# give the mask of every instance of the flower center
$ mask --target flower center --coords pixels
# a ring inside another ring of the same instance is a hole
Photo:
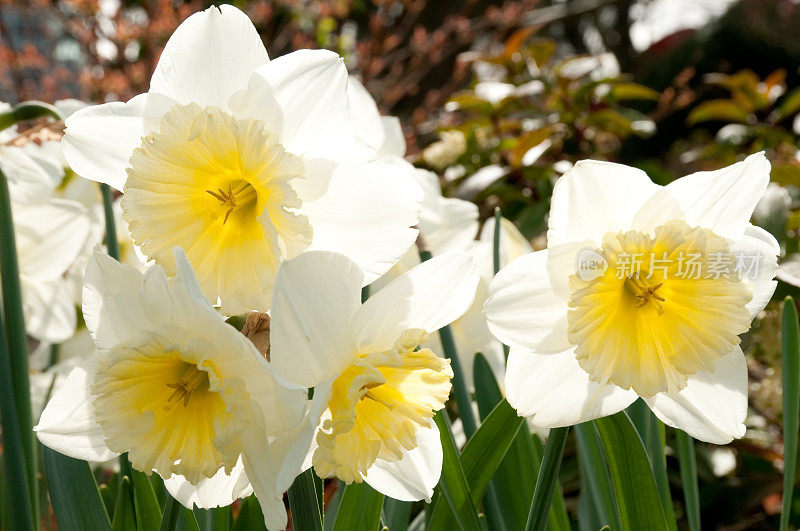
[[[150,473],[153,469],[166,479],[173,473],[185,476],[192,483],[213,476],[221,468],[231,469],[239,458],[234,439],[245,427],[246,421],[236,413],[249,398],[240,380],[221,381],[211,367],[196,362],[179,350],[151,341],[146,341],[139,344],[117,345],[99,363],[92,386],[96,418],[104,433],[109,448],[120,453],[127,452],[134,468]]]
[[[223,226],[227,221],[231,214],[238,209],[250,207],[255,207],[257,199],[257,193],[251,184],[244,180],[240,180],[228,185],[227,191],[219,187],[216,192],[211,190],[206,190],[206,192],[219,201],[223,211],[225,212],[223,220]]]
[[[428,426],[435,411],[443,408],[449,394],[453,374],[448,360],[440,358],[428,349],[415,350],[428,336],[423,330],[406,330],[398,340],[392,350],[361,355],[333,383],[329,405],[330,419],[325,421],[317,436],[318,447],[313,456],[313,465],[321,476],[334,474],[346,483],[359,482],[377,458],[392,462],[402,458],[403,452],[417,447],[417,428]]]
[[[203,292],[213,302],[220,298],[223,314],[235,314],[254,309],[265,311],[269,308],[269,292],[281,260],[291,257],[309,246],[313,235],[307,218],[296,211],[302,204],[292,185],[293,180],[303,176],[305,169],[300,159],[285,151],[261,120],[236,118],[216,107],[202,108],[195,104],[176,106],[162,117],[159,131],[146,136],[131,156],[122,202],[123,213],[134,241],[148,257],[165,267],[169,274],[174,274],[173,247],[182,247],[194,269]]]
[[[194,391],[207,392],[209,385],[208,374],[204,371],[200,370],[196,365],[188,365],[185,372],[178,381],[166,384],[168,388],[174,389],[174,391],[167,401],[170,404],[183,400],[183,407],[188,407],[191,396]],[[164,406],[168,409],[171,406]]]
[[[660,316],[663,312],[663,308],[660,303],[667,300],[656,292],[663,286],[663,281],[655,285],[650,285],[647,281],[640,278],[640,274],[636,273],[626,278],[624,282],[624,287],[639,300],[636,307],[642,307],[652,300],[656,307]]]
[[[593,381],[609,382],[625,389],[634,389],[640,396],[651,396],[660,392],[675,392],[685,387],[688,375],[713,370],[717,360],[740,342],[739,334],[749,330],[750,318],[746,305],[752,297],[752,290],[739,268],[742,258],[731,251],[727,240],[706,229],[691,227],[681,221],[673,221],[656,228],[652,235],[636,231],[606,234],[600,252],[608,265],[605,272],[587,281],[576,274],[570,278],[571,293],[568,315],[568,338],[575,347],[576,358]]]

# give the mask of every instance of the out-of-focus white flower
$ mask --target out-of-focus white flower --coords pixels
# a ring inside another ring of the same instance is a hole
[[[466,200],[470,200],[506,174],[508,169],[499,165],[493,164],[482,167],[460,183],[455,193],[457,197]]]
[[[644,172],[623,165],[582,160],[557,181],[551,204],[547,249],[522,256],[501,270],[492,282],[485,310],[491,331],[511,348],[505,380],[507,398],[517,411],[542,427],[568,426],[621,411],[640,395],[662,421],[707,442],[725,443],[744,434],[747,405],[747,367],[738,336],[749,329],[752,318],[768,303],[774,291],[779,245],[767,231],[748,223],[752,212],[768,186],[770,166],[762,152],[721,170],[690,175],[663,187],[653,184]]]
[[[440,132],[440,136],[441,140],[431,144],[423,150],[422,156],[426,163],[437,169],[442,169],[454,163],[460,156],[466,152],[467,146],[466,136],[461,131],[453,130]]]
[[[23,309],[27,333],[38,340],[57,343],[68,339],[75,330],[77,320],[75,306],[68,286],[64,279],[64,274],[74,264],[90,235],[90,224],[88,214],[80,204],[68,200],[52,199],[43,203],[12,205],[23,300]]]
[[[100,354],[73,370],[46,406],[36,429],[40,442],[64,454],[89,461],[104,461],[125,451],[137,470],[162,475],[169,492],[186,506],[210,507],[229,504],[252,490],[256,491],[269,529],[284,528],[287,520],[281,496],[296,476],[310,444],[318,416],[309,415],[305,389],[286,389],[275,380],[268,361],[207,302],[181,249],[175,249],[176,277],[169,279],[159,265],[151,268],[144,274],[97,252],[87,268],[83,313]]]
[[[272,284],[280,262],[307,250],[335,250],[351,257],[365,271],[365,283],[381,275],[408,250],[416,236],[419,190],[392,165],[375,162],[376,153],[356,136],[348,104],[346,67],[340,57],[326,50],[301,50],[270,61],[259,36],[246,14],[231,6],[225,5],[194,14],[183,22],[167,42],[150,84],[150,91],[123,103],[112,103],[82,109],[69,117],[63,145],[67,161],[79,175],[106,183],[123,192],[122,207],[132,235],[145,254],[174,274],[173,246],[184,246],[205,294],[227,314],[268,309]]]
[[[785,228],[786,221],[788,216],[792,201],[790,194],[785,188],[775,183],[770,183],[768,186],[764,195],[758,202],[754,210],[752,217],[754,223],[769,231],[769,232],[778,237]]]
[[[298,386],[315,388],[314,400],[322,399],[325,410],[312,459],[316,472],[324,476],[334,474],[347,483],[365,481],[375,489],[398,500],[429,500],[441,473],[442,451],[437,428],[432,421],[433,413],[443,407],[450,390],[451,371],[449,362],[425,348],[415,350],[430,334],[462,315],[472,302],[478,279],[472,258],[463,253],[452,253],[431,259],[403,275],[361,304],[360,291],[364,276],[352,261],[336,253],[306,253],[283,264],[277,278],[272,305],[271,338],[271,363],[279,377]]]
[[[714,475],[718,477],[724,477],[734,471],[737,465],[736,454],[731,448],[712,448],[710,454],[710,461]]]

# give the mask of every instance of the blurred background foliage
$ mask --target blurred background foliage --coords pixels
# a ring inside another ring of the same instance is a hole
[[[446,0],[244,0],[232,2],[249,13],[273,58],[299,48],[329,48],[339,53],[375,98],[383,112],[401,117],[412,162],[439,173],[445,194],[476,201],[485,220],[497,205],[539,249],[545,246],[546,212],[555,179],[582,158],[603,159],[641,167],[661,185],[690,172],[719,168],[763,149],[773,165],[772,185],[755,212],[753,221],[773,233],[782,244],[783,254],[776,301],[799,286],[800,176],[800,5],[792,0]],[[49,101],[72,97],[95,102],[127,99],[144,90],[167,38],[185,17],[208,6],[207,2],[168,0],[0,0],[0,99],[13,103],[30,99]],[[724,448],[698,444],[701,504],[706,529],[775,529],[780,506],[782,460],[779,311],[775,301],[765,309],[744,341],[752,378],[747,437]],[[569,510],[578,513],[579,477],[574,452],[568,451],[561,477]],[[668,454],[676,503],[682,499],[675,457]],[[794,526],[800,525],[800,496],[795,501]]]

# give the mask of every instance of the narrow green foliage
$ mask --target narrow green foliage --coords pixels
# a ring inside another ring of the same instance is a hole
[[[105,241],[109,256],[119,261],[121,258],[120,250],[115,223],[115,218],[113,208],[113,192],[108,184],[101,183],[100,186],[103,202],[106,231],[106,236]]]
[[[384,495],[373,489],[366,482],[356,483],[345,486],[342,495],[333,527],[334,531],[374,531],[379,528],[381,512],[384,500]]]
[[[11,110],[0,114],[0,130],[4,130],[22,121],[34,120],[39,118],[48,117],[57,120],[63,119],[57,109],[52,105],[38,101],[27,101],[17,105]]]
[[[158,531],[162,518],[162,512],[157,497],[148,477],[144,473],[133,469],[131,477],[134,497],[134,505],[137,522],[137,528],[141,531]]]
[[[545,529],[556,484],[558,483],[558,474],[566,443],[569,427],[551,429],[545,449],[540,468],[526,526],[527,531],[540,531]]]
[[[642,441],[627,414],[621,413],[594,421],[598,430],[608,464],[615,497],[618,507],[623,529],[641,529],[664,530],[669,529],[649,460]]]
[[[43,465],[47,477],[51,504],[59,531],[82,531],[88,529],[101,531],[110,529],[111,527],[107,513],[95,480],[88,463],[68,457],[46,447],[42,446]],[[133,509],[128,502],[127,507],[132,519]],[[129,484],[126,491],[127,500],[130,500]]]
[[[323,527],[322,524],[322,501],[319,496],[313,470],[310,468],[298,476],[290,488],[288,494],[292,517],[292,522],[294,529],[301,531],[312,530],[321,531]]]
[[[160,531],[171,531],[175,530],[180,514],[180,503],[175,500],[172,496],[168,495],[166,499],[163,515],[160,526]],[[127,482],[128,478],[126,477],[122,477],[122,482]]]
[[[263,514],[257,499],[253,494],[251,496],[243,500],[240,510],[233,527],[234,531],[266,531]]]
[[[449,425],[441,409],[435,414],[434,419],[439,430],[443,451],[443,460],[441,477],[439,485],[442,495],[450,509],[459,529],[466,531],[479,531],[481,527],[475,505],[471,496],[470,487],[458,455],[458,451],[452,436]],[[432,518],[430,529],[436,530],[447,528],[437,526]]]
[[[621,529],[621,524],[615,501],[611,482],[598,433],[593,421],[574,426],[581,467],[582,486],[589,495],[589,500],[592,505],[601,525],[610,525],[612,529]]]
[[[386,496],[383,503],[383,509],[384,521],[390,531],[405,531],[409,526],[411,510],[411,502],[396,500]]]
[[[119,481],[118,488],[117,497],[114,510],[114,515],[112,527],[113,531],[136,531],[136,522],[134,508],[131,502],[132,496],[130,479],[126,476],[122,476]],[[163,521],[160,529],[163,531],[170,531],[174,530],[174,523],[169,527],[164,527]],[[76,530],[85,528],[75,528]],[[90,527],[84,529],[93,529]]]
[[[784,300],[782,319],[782,344],[783,420],[784,454],[783,499],[782,511],[779,528],[783,531],[788,530],[797,468],[798,434],[798,424],[800,417],[800,332],[798,328],[798,316],[794,301],[790,296]]]
[[[700,509],[698,483],[696,460],[694,442],[692,438],[681,430],[675,430],[681,480],[686,508],[686,515],[689,525],[690,531],[700,531]]]

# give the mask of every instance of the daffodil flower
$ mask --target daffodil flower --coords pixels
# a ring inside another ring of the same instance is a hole
[[[325,252],[307,253],[284,263],[277,277],[272,306],[271,341],[272,366],[281,378],[297,385],[314,388],[314,401],[320,400],[324,413],[311,460],[316,472],[324,477],[333,474],[348,483],[364,481],[385,494],[400,500],[429,499],[441,473],[442,451],[437,428],[432,421],[434,412],[444,407],[450,391],[452,374],[449,361],[420,346],[434,331],[458,318],[472,303],[478,279],[472,258],[462,252],[435,257],[403,275],[361,304],[359,295],[364,276],[355,263],[341,255]]]
[[[420,192],[413,182],[398,177],[398,169],[375,161],[375,151],[357,138],[349,112],[347,91],[348,75],[341,57],[326,50],[301,50],[270,61],[256,29],[244,13],[226,4],[193,15],[180,25],[166,45],[151,80],[149,92],[124,103],[111,103],[79,110],[69,118],[63,144],[66,160],[80,176],[106,183],[123,192],[122,207],[134,240],[148,256],[174,274],[173,246],[184,247],[205,295],[226,314],[268,309],[271,290],[280,262],[307,250],[335,250],[351,257],[365,271],[365,283],[373,280],[390,268],[415,241]]]
[[[73,458],[101,462],[127,451],[133,468],[162,476],[169,491],[186,506],[212,507],[226,504],[255,490],[270,529],[285,528],[287,517],[281,497],[299,471],[313,436],[316,418],[312,423],[306,389],[289,389],[276,382],[269,363],[247,338],[227,323],[203,296],[189,264],[180,248],[175,251],[177,276],[168,279],[162,266],[153,266],[144,274],[97,252],[87,266],[83,313],[98,350],[98,356],[75,369],[50,400],[35,430],[42,443]]]
[[[749,329],[753,317],[766,305],[774,291],[778,244],[768,232],[749,223],[750,216],[768,186],[770,165],[761,153],[721,170],[691,174],[664,187],[653,184],[644,172],[623,165],[592,161],[579,162],[556,183],[549,217],[548,249],[522,256],[500,271],[492,283],[485,309],[491,331],[511,348],[505,381],[508,400],[522,416],[530,416],[534,425],[544,427],[568,426],[621,411],[640,396],[663,422],[706,442],[725,443],[744,434],[747,405],[747,368],[738,337]]]

